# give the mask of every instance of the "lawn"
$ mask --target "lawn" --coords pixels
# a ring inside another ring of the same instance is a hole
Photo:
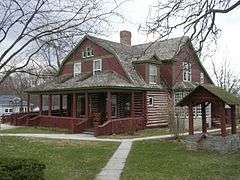
[[[53,134],[58,133],[56,134],[61,133],[70,133],[70,131],[66,129],[55,128],[41,127],[20,127],[11,129],[0,130],[0,133],[10,133],[14,134],[19,133],[26,133],[43,134]]]
[[[28,139],[12,137],[0,137],[0,153],[2,157],[16,157],[33,158],[39,160],[47,166],[45,173],[46,180],[71,180],[75,179],[88,180],[93,179],[95,175],[101,171],[101,168],[103,168],[118,146],[118,143],[106,142],[98,142],[80,141],[60,140],[32,139]]]
[[[208,179],[240,179],[240,153],[231,154],[223,155],[217,153],[201,151],[186,151],[184,147],[180,144],[175,142],[161,142],[156,140],[154,141],[140,141],[134,143],[126,163],[122,176],[121,180],[137,180],[141,179],[141,180],[172,179],[183,180],[190,179],[188,180],[195,179],[203,180]]]
[[[121,139],[127,139],[136,138],[152,136],[156,136],[170,134],[169,129],[170,128],[155,128],[153,129],[148,129],[140,130],[136,132],[135,131],[133,135],[127,134],[129,133],[121,134],[116,134],[108,136],[99,136],[99,138],[104,138]]]

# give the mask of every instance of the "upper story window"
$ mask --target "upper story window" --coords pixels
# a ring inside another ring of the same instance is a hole
[[[149,106],[152,106],[150,107],[154,106],[154,99],[151,95],[151,97],[149,97]]]
[[[89,47],[85,48],[85,49],[82,53],[82,58],[93,57],[94,56],[93,51],[93,49]]]
[[[149,83],[152,84],[156,84],[157,82],[157,66],[152,64],[149,64]]]
[[[191,63],[189,62],[183,62],[183,81],[191,81],[192,79],[192,74]]]
[[[204,73],[201,72],[200,75],[200,83],[203,84],[204,82]]]
[[[97,74],[97,73],[102,71],[102,60],[100,59],[96,59],[98,60],[93,60],[93,73],[94,75]]]
[[[74,63],[74,77],[80,74],[81,74],[81,62],[77,62],[79,63]]]

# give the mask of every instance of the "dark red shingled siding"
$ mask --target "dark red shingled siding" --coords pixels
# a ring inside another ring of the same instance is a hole
[[[183,80],[182,69],[182,65],[184,61],[189,62],[191,63],[192,69],[192,82],[200,82],[200,74],[201,72],[205,73],[204,72],[201,67],[200,64],[197,59],[196,55],[191,47],[186,45],[187,46],[184,46],[176,57],[176,70],[175,72],[176,82],[180,82]],[[208,79],[206,74],[204,74],[204,83],[210,83],[212,82]]]
[[[104,71],[114,71],[124,77],[127,77],[125,72],[119,62],[111,53],[107,51],[103,48],[94,43],[87,39],[86,40],[82,42],[81,46],[75,50],[75,51],[64,64],[60,72],[60,75],[72,74],[73,72],[73,63],[76,62],[81,61],[82,63],[82,72],[92,72],[92,63],[93,59],[102,59],[102,67]],[[82,51],[87,47],[89,47],[93,49],[94,53],[94,57],[92,58],[82,58]]]

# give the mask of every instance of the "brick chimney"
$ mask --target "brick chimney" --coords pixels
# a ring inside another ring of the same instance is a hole
[[[130,46],[131,46],[131,32],[130,31],[122,30],[124,31],[120,31],[120,43]]]

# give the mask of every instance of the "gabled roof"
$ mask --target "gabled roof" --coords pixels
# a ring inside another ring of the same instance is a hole
[[[129,87],[156,88],[163,88],[164,85],[160,85],[157,87],[153,87],[147,84],[144,80],[138,73],[135,69],[134,63],[144,63],[146,62],[151,63],[160,64],[164,61],[172,60],[176,54],[180,51],[181,47],[187,42],[188,42],[189,38],[185,36],[161,41],[157,41],[148,43],[131,46],[99,38],[88,35],[86,35],[75,47],[68,55],[64,60],[62,67],[67,61],[72,54],[81,44],[84,40],[88,39],[94,43],[100,46],[115,56],[120,63],[127,76],[127,79],[124,79],[124,83],[122,83],[125,87]],[[54,86],[64,86],[63,87],[67,84],[66,88],[70,88],[67,80],[66,82],[60,84],[56,82],[54,82],[58,84],[54,85],[54,83],[48,83],[48,85],[51,84],[53,89],[59,88]],[[41,90],[45,89],[50,91],[50,86],[39,88]],[[90,79],[84,81],[90,82],[94,78],[98,77],[89,77]],[[80,89],[80,82],[75,85]],[[112,87],[116,86],[112,82]],[[85,84],[82,84],[82,87],[85,87]],[[87,87],[90,87],[89,83]],[[103,76],[106,77],[106,74]],[[93,83],[93,87],[95,87]]]
[[[11,95],[0,95],[0,106],[20,106],[22,104],[23,106],[27,106],[27,102],[26,101],[22,101],[21,103],[21,99],[18,97]]]
[[[207,84],[202,84],[198,86],[191,92],[180,101],[176,104],[179,106],[183,106],[186,105],[187,101],[192,98],[195,94],[197,92],[201,89],[203,89],[210,93],[211,94],[215,96],[224,102],[229,105],[239,105],[240,103],[240,99],[234,95],[219,87],[213,85]]]

